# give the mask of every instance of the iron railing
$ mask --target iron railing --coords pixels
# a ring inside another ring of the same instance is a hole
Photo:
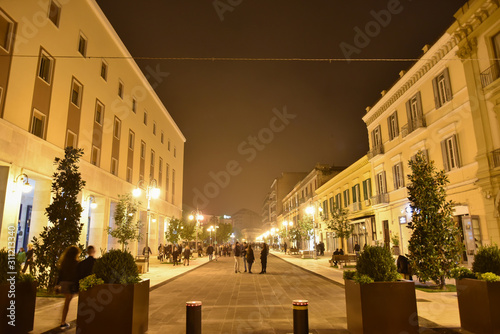
[[[483,89],[489,85],[494,82],[494,81],[500,77],[500,66],[498,61],[495,61],[492,66],[482,72],[481,71],[480,78]]]

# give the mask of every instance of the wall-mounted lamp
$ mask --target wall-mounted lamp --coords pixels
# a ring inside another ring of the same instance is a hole
[[[86,203],[90,202],[90,208],[93,209],[97,208],[97,205],[95,197],[92,195],[90,195],[86,197],[85,201]]]
[[[18,182],[22,182],[22,191],[23,193],[27,193],[31,192],[32,188],[32,187],[29,183],[29,179],[27,175],[28,174],[22,173],[15,178],[14,183],[19,184]]]

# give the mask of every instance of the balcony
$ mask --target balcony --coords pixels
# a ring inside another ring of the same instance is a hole
[[[500,77],[500,68],[499,61],[496,61],[494,64],[487,69],[480,74],[480,78],[482,86],[483,89],[492,83],[497,79]]]
[[[379,145],[375,146],[367,153],[368,159],[371,159],[376,156],[384,153],[384,148],[383,144],[377,144]]]
[[[491,156],[492,168],[496,168],[500,167],[500,149],[497,149],[491,152]]]
[[[382,193],[384,194],[379,194],[372,197],[371,202],[372,200],[372,205],[382,204],[386,204],[389,203],[389,194],[387,193]]]
[[[403,126],[402,125],[401,134],[403,138],[405,137],[417,129],[426,127],[426,124],[424,116],[420,116],[414,119],[413,119],[408,123]]]
[[[351,208],[350,208],[352,212],[354,212],[362,210],[362,206],[361,202],[354,202],[356,203],[352,203]]]

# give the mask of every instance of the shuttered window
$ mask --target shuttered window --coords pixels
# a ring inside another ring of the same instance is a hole
[[[390,141],[398,136],[399,136],[399,125],[398,121],[397,112],[395,112],[389,116],[387,120],[388,122],[389,135]]]
[[[456,134],[447,138],[441,142],[441,147],[444,167],[445,171],[449,171],[461,167],[460,156],[459,152],[458,139]]]
[[[434,96],[436,109],[440,108],[443,105],[447,102],[451,101],[453,97],[451,87],[449,72],[448,68],[447,68],[435,78],[432,80],[433,86]]]
[[[404,187],[404,180],[403,163],[401,162],[393,166],[393,174],[394,188],[395,190],[400,188]]]

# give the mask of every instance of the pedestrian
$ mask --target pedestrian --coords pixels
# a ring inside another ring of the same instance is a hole
[[[22,246],[19,250],[18,255],[17,253],[16,258],[20,265],[21,265],[26,262],[26,253],[23,247]]]
[[[89,247],[88,245],[87,251],[88,257],[84,260],[78,263],[77,269],[77,273],[78,281],[92,274],[93,267],[95,263],[96,260],[94,256],[95,254],[95,250],[94,246],[90,245]]]
[[[248,273],[251,274],[252,274],[251,268],[252,268],[253,263],[255,260],[254,252],[252,248],[251,244],[249,244],[246,252],[247,252],[246,256],[246,260],[248,263]]]
[[[325,245],[323,241],[321,241],[320,244],[320,255],[323,256],[324,256],[325,249]]]
[[[148,258],[151,253],[152,256],[152,252],[149,246],[148,247],[144,247],[143,250],[142,254],[147,258]]]
[[[248,243],[244,242],[241,251],[241,256],[243,260],[244,266],[244,272],[247,272],[247,263],[246,259],[247,251],[247,244]]]
[[[207,248],[206,252],[209,258],[209,261],[212,261],[214,249],[212,245],[210,244]]]
[[[356,240],[354,248],[354,250],[357,258],[358,256],[359,258],[360,250],[361,249],[359,244]]]
[[[198,250],[198,257],[202,257],[202,254],[203,250],[201,245],[199,245],[198,248],[197,252]]]
[[[241,255],[241,248],[239,244],[239,242],[236,242],[233,249],[233,253],[235,261],[234,270],[235,268],[235,273],[238,273],[242,271],[240,271]]]
[[[33,275],[34,273],[34,253],[33,246],[30,242],[30,244],[28,244],[28,250],[26,253],[26,257],[25,264],[22,271],[24,274],[29,266],[30,272],[30,274]]]
[[[191,254],[190,248],[188,244],[185,248],[183,253],[184,257],[184,266],[186,266],[186,262],[188,267],[189,265],[189,261]]]
[[[288,248],[286,241],[284,244],[284,253],[287,254],[287,246]]]
[[[160,243],[158,247],[158,260],[159,258],[160,262],[163,262],[163,256],[164,256],[163,252],[163,248],[164,248],[161,243]]]
[[[70,246],[65,250],[60,259],[59,264],[59,273],[57,286],[60,286],[60,291],[64,294],[65,298],[62,314],[60,329],[64,330],[70,327],[70,324],[65,321],[68,313],[70,303],[74,295],[78,293],[78,278],[77,274],[78,258],[80,254],[80,249],[75,246]]]
[[[177,263],[177,259],[179,255],[179,250],[177,246],[175,246],[172,254],[173,262],[174,267]]]
[[[269,252],[268,247],[266,243],[264,243],[262,247],[261,254],[260,253],[261,264],[262,268],[260,274],[265,274],[267,269],[267,257]]]
[[[406,257],[407,256],[399,255],[396,263],[397,267],[397,271],[402,274],[404,279],[414,280],[412,278],[412,276],[411,269],[408,258]]]

